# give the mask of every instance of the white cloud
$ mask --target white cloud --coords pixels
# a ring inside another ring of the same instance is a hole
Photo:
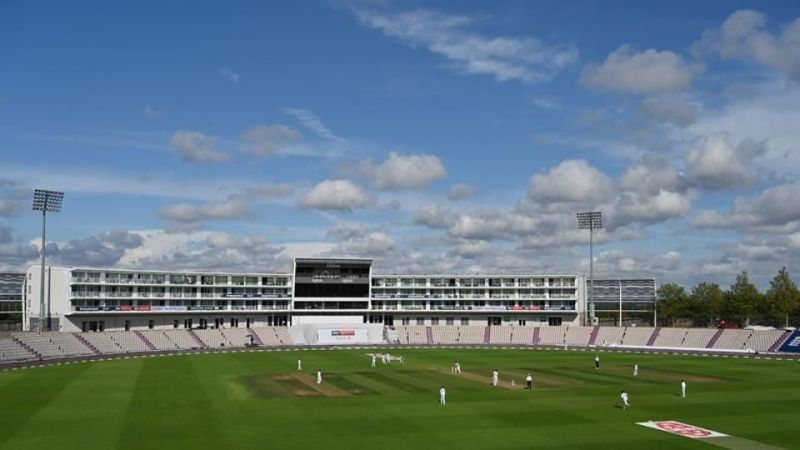
[[[160,117],[163,115],[163,109],[154,106],[147,103],[143,109],[143,113],[146,118],[152,119]]]
[[[446,228],[452,225],[456,217],[450,210],[444,208],[438,204],[432,204],[430,205],[422,206],[415,211],[413,220],[415,224],[423,225],[432,228]]]
[[[586,160],[566,160],[546,173],[534,175],[530,182],[530,197],[547,202],[564,202],[581,203],[592,202],[596,203],[606,201],[613,192],[613,184],[609,178],[597,169],[588,164]]]
[[[759,95],[736,98],[717,109],[706,110],[696,123],[686,130],[693,135],[708,135],[723,131],[728,133],[732,142],[741,142],[749,139],[763,144],[764,153],[755,162],[751,160],[750,169],[766,170],[786,179],[796,179],[800,174],[800,154],[797,150],[797,144],[800,140],[800,129],[797,125],[800,121],[800,87],[788,84],[783,80],[769,80],[755,86]]]
[[[621,188],[625,190],[644,192],[651,194],[657,194],[660,190],[675,191],[683,191],[687,188],[687,183],[681,175],[666,161],[655,161],[651,164],[641,163],[630,166],[621,176],[619,182]]]
[[[295,190],[293,185],[286,183],[271,185],[263,185],[253,186],[246,188],[245,192],[253,197],[270,198],[283,198],[292,196]]]
[[[348,180],[326,180],[316,185],[313,189],[298,199],[297,203],[300,207],[312,209],[348,211],[356,209],[364,208],[371,205],[374,201],[372,197],[355,184]]]
[[[699,67],[686,63],[681,56],[670,51],[659,51],[652,49],[639,52],[629,45],[623,45],[609,55],[601,65],[592,64],[584,68],[581,79],[583,83],[593,88],[628,93],[641,94],[689,89],[694,76],[700,71]]]
[[[766,189],[757,197],[741,197],[736,199],[730,212],[723,214],[712,211],[703,211],[696,217],[693,223],[698,227],[717,228],[750,229],[755,230],[764,229],[777,233],[795,232],[800,229],[800,204],[797,200],[800,196],[800,181],[776,186]]]
[[[648,98],[642,101],[638,109],[639,113],[660,123],[665,123],[684,128],[696,122],[698,117],[698,108],[696,104],[682,99],[670,96],[658,96]]]
[[[241,75],[229,68],[220,68],[218,74],[224,79],[232,83],[237,84],[241,81]]]
[[[447,194],[448,199],[452,201],[456,201],[471,197],[476,194],[478,190],[477,187],[465,184],[457,184],[452,186],[449,190]]]
[[[702,146],[690,149],[687,155],[687,169],[692,181],[702,187],[710,189],[718,189],[735,188],[749,185],[753,181],[748,170],[748,161],[757,154],[749,143],[745,143],[744,147],[735,148],[730,144],[728,135],[718,133],[708,136]]]
[[[499,211],[489,210],[485,211],[477,211],[460,215],[447,230],[450,236],[467,239],[490,240],[498,239],[511,240],[515,238],[532,234],[540,231],[545,219],[538,217],[532,217],[514,212],[506,213]]]
[[[200,132],[187,130],[178,130],[172,136],[170,140],[170,144],[180,155],[183,160],[189,162],[215,162],[224,161],[228,159],[226,155],[215,148],[218,140],[216,137],[208,136]]]
[[[303,126],[312,131],[320,137],[333,141],[343,143],[348,143],[347,139],[334,135],[330,129],[322,123],[321,119],[314,112],[301,108],[286,108],[285,110],[286,114],[296,118]]]
[[[554,100],[543,97],[534,98],[531,103],[536,106],[543,109],[553,110],[557,110],[561,109],[561,105]]]
[[[361,234],[351,236],[347,239],[339,243],[331,250],[330,254],[338,257],[343,256],[352,256],[373,258],[393,254],[396,249],[396,243],[393,237],[384,231],[378,230],[369,230]]]
[[[223,201],[212,201],[201,204],[181,203],[167,206],[162,208],[159,213],[161,217],[172,220],[185,223],[191,223],[209,220],[235,220],[248,218],[252,216],[252,211],[250,207],[250,203],[242,196],[235,195],[229,197]]]
[[[617,227],[634,223],[644,223],[649,224],[662,222],[669,219],[686,216],[692,209],[690,197],[686,194],[664,190],[660,191],[654,195],[643,195],[629,192],[621,194],[616,201],[606,220],[606,228],[610,231],[614,231]]]
[[[425,154],[415,155],[403,155],[391,151],[386,161],[376,166],[370,160],[362,161],[358,166],[359,173],[364,177],[372,180],[379,189],[394,190],[422,188],[446,176],[447,172],[439,157]]]
[[[273,154],[280,153],[284,150],[287,144],[300,140],[302,136],[297,130],[280,124],[274,125],[259,125],[248,129],[242,134],[241,139],[248,153],[259,156],[268,156]]]
[[[222,232],[213,232],[206,237],[206,242],[210,248],[221,249],[247,249],[256,247],[260,247],[268,243],[268,238],[265,236],[240,236]]]
[[[772,33],[764,29],[767,21],[765,14],[756,11],[748,10],[740,10],[731,14],[725,21],[720,28],[706,31],[701,39],[695,46],[696,50],[701,53],[706,52],[716,54],[725,59],[738,59],[751,60],[779,70],[795,81],[800,83],[800,18],[796,18],[791,22],[783,27],[780,33]]]
[[[363,8],[352,8],[356,17],[364,26],[380,30],[387,36],[397,38],[412,47],[422,47],[447,59],[452,67],[463,73],[491,75],[498,81],[517,80],[528,83],[545,81],[551,78],[558,72],[573,63],[577,58],[577,50],[571,46],[549,45],[530,37],[489,37],[465,30],[475,22],[471,17],[445,14],[428,10],[418,10],[403,12],[385,12]]]

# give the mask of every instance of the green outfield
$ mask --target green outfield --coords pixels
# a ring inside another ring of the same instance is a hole
[[[671,449],[720,447],[737,449],[800,448],[800,386],[800,362],[601,353],[601,369],[595,371],[591,352],[438,349],[422,350],[392,350],[405,356],[406,362],[372,368],[366,351],[257,352],[153,357],[81,363],[0,373],[0,449],[39,449],[371,449]],[[675,420],[731,435],[707,441],[693,440],[636,424],[653,420]],[[624,412],[620,407],[619,390],[630,392],[632,409]],[[533,392],[522,390],[525,374],[530,371],[536,377]],[[447,406],[438,406],[438,390],[443,384],[447,390]],[[688,398],[678,397],[680,378],[688,380]],[[311,374],[319,368],[325,373],[324,384],[316,386]],[[490,387],[490,373],[498,368],[502,385]],[[455,376],[448,370],[455,359],[461,363],[464,373]],[[304,373],[295,370],[298,357],[303,358]],[[639,377],[631,376],[634,362],[640,365]]]

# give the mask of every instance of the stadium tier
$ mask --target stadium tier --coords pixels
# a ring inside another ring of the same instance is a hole
[[[424,326],[453,325],[465,327],[483,327],[490,325],[552,326],[585,324],[589,319],[586,315],[586,278],[580,274],[379,275],[372,272],[372,261],[367,259],[319,259],[297,258],[291,273],[241,273],[112,269],[108,268],[52,267],[45,271],[44,287],[50,316],[46,324],[39,324],[41,277],[39,266],[31,267],[25,275],[22,288],[24,304],[23,329],[27,331],[50,329],[63,332],[196,330],[201,329],[240,329],[325,323],[364,323],[394,326]],[[454,335],[434,337],[445,342],[489,342],[491,335],[465,328]],[[201,334],[199,338],[205,346],[239,345],[244,334],[218,336]],[[187,345],[172,342],[168,335],[148,332],[153,341],[148,344],[160,349]],[[644,289],[654,296],[655,282],[651,279]]]
[[[394,327],[400,345],[498,345],[567,347],[665,349],[703,351],[726,351],[743,353],[768,352],[786,339],[790,332],[782,330],[730,330],[674,328],[604,327],[561,326],[557,327],[489,326],[412,326]],[[254,347],[283,347],[309,345],[318,345],[322,342],[306,342],[300,333],[297,340],[293,339],[291,330],[285,326],[224,329],[116,331],[76,333],[44,332],[14,333],[10,339],[0,339],[0,363],[15,363],[40,360],[70,359],[103,355],[137,354],[154,352],[236,348]],[[357,326],[335,330],[334,336],[357,336]],[[361,343],[386,344],[390,342],[384,341]]]

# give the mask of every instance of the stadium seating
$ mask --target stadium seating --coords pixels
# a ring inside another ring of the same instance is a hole
[[[659,347],[680,347],[684,341],[689,330],[685,328],[661,328],[658,335],[655,340],[653,345]]]
[[[511,344],[512,334],[516,327],[502,326],[495,326],[490,328],[490,344]]]
[[[571,346],[587,346],[589,342],[590,336],[594,328],[595,327],[575,326],[571,326],[566,329],[565,337],[566,343]]]
[[[614,346],[620,344],[625,331],[625,327],[600,327],[600,328],[595,340],[595,346]]]
[[[654,331],[654,328],[650,327],[626,327],[624,334],[621,340],[621,345],[638,346],[645,347]]]
[[[195,339],[193,335],[186,330],[172,329],[172,330],[163,330],[164,335],[171,341],[172,341],[177,349],[194,349],[203,348],[200,342]]]
[[[0,339],[0,362],[18,362],[32,360],[36,359],[36,356],[18,344],[18,343],[11,339]]]
[[[111,340],[115,342],[125,353],[133,353],[146,352],[150,351],[144,341],[134,332],[119,331],[117,332],[106,332]]]
[[[712,348],[717,349],[743,350],[747,349],[747,343],[753,331],[748,330],[743,330],[725,329],[715,343]]]
[[[458,343],[465,344],[483,344],[485,336],[486,330],[486,326],[459,326],[458,329],[459,330]]]
[[[94,354],[91,348],[79,340],[72,333],[49,332],[41,333],[22,333],[14,334],[13,337],[26,345],[44,358],[58,358],[90,355]]]
[[[433,344],[458,344],[458,328],[451,326],[432,326],[431,328],[433,340]]]
[[[705,348],[706,346],[717,331],[716,329],[689,329],[683,342],[679,347],[688,348]]]
[[[107,355],[124,353],[124,351],[111,337],[108,333],[102,332],[92,333],[89,332],[85,333],[80,333],[80,336],[93,347],[102,354],[109,354]]]
[[[177,345],[165,335],[164,331],[158,330],[146,330],[140,332],[155,348],[155,350],[174,350],[178,349]]]
[[[613,327],[549,326],[536,327],[524,326],[396,326],[396,330],[400,345],[453,344],[484,344],[487,338],[490,344],[532,345],[534,333],[538,332],[538,344],[543,345],[584,347],[588,346],[592,333],[596,333],[594,343],[597,347],[621,345],[643,347],[650,345],[661,348],[705,349],[708,345],[713,350],[754,351],[767,352],[786,334],[783,330],[756,330],[664,328],[655,329],[650,327]],[[98,354],[107,355],[207,348],[242,348],[250,343],[250,334],[254,332],[263,346],[285,346],[294,345],[287,327],[243,328],[192,330],[177,329],[78,333],[45,332],[15,333],[11,339],[0,339],[0,364],[33,360],[83,357]]]
[[[423,326],[401,326],[397,327],[401,344],[422,345],[427,344],[427,327]]]
[[[206,347],[211,348],[233,347],[233,345],[222,333],[220,329],[199,329],[193,331],[200,339]]]
[[[511,336],[511,344],[518,345],[530,345],[533,340],[534,327],[509,327],[513,328]]]
[[[222,335],[235,347],[244,347],[250,345],[250,337],[251,333],[248,329],[244,328],[231,328],[221,330]]]
[[[765,352],[769,350],[774,343],[783,336],[784,332],[783,330],[761,330],[759,331],[754,331],[746,345],[750,349],[760,352]]]
[[[266,346],[276,346],[293,345],[292,339],[289,335],[287,329],[284,327],[260,327],[251,329],[255,332],[261,342]]]
[[[540,326],[539,345],[564,345],[565,336],[567,329],[564,327],[558,327],[545,326],[541,327]],[[587,337],[587,344],[588,342],[588,335]]]

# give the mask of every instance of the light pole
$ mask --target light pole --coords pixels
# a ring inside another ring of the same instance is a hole
[[[34,193],[32,209],[35,211],[42,211],[42,227],[41,250],[40,292],[39,321],[39,331],[44,331],[45,313],[45,271],[46,239],[46,216],[47,212],[60,212],[64,196],[63,192],[39,189],[35,189]],[[47,317],[48,322],[47,327],[49,331],[50,325],[50,318],[48,312]]]
[[[602,213],[598,211],[592,211],[588,212],[577,212],[578,229],[588,229],[590,238],[589,248],[590,262],[590,270],[589,277],[590,281],[589,292],[589,316],[591,320],[591,325],[594,325],[595,317],[595,312],[593,300],[593,230],[603,228]]]

